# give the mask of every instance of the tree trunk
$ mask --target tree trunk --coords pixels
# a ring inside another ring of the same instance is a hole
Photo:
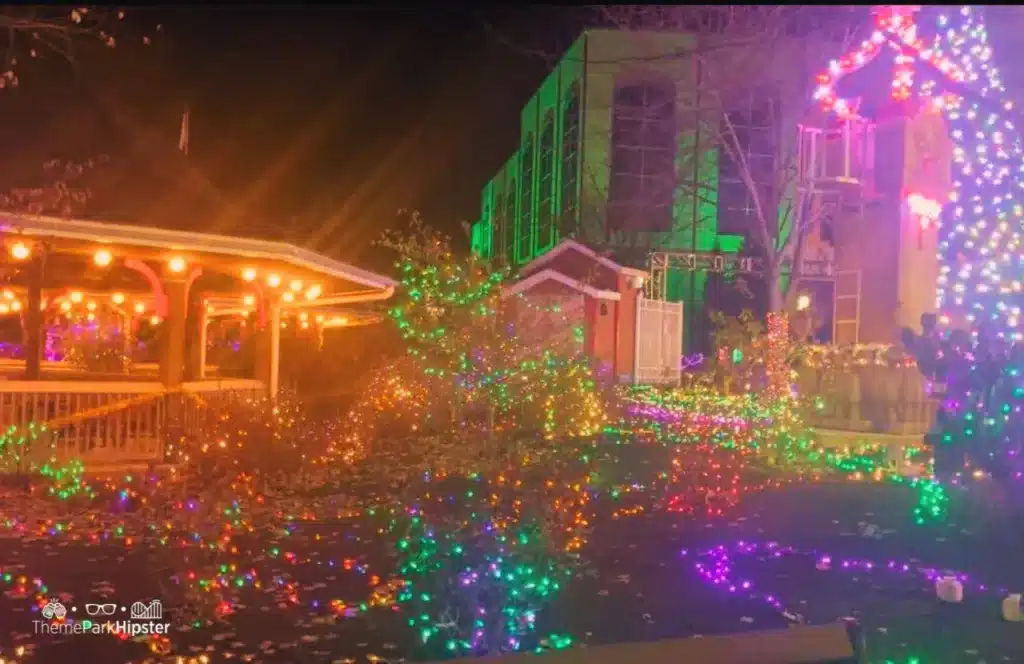
[[[778,270],[771,264],[772,260],[766,260],[767,266],[765,272],[765,280],[769,298],[768,307],[769,313],[784,311],[785,305],[785,297],[779,282]]]
[[[772,311],[767,316],[767,324],[768,328],[767,339],[768,344],[765,361],[765,370],[767,382],[767,396],[772,403],[790,397],[789,366],[788,358],[790,349],[789,319],[785,311]]]
[[[456,378],[453,391],[453,397],[451,405],[451,423],[456,427],[460,426],[462,418],[462,389],[459,385]]]

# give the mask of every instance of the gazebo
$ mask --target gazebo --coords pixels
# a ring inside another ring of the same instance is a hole
[[[257,393],[275,398],[279,388],[281,331],[291,317],[302,327],[357,324],[366,317],[350,306],[389,299],[397,284],[390,279],[287,243],[101,222],[0,213],[0,229],[5,257],[0,298],[0,318],[20,317],[22,341],[19,359],[0,360],[0,407],[0,423],[9,431],[46,423],[49,436],[57,435],[59,454],[81,457],[87,462],[159,462],[171,410],[180,415],[198,400]],[[93,328],[100,322],[117,329],[126,341],[142,326],[157,328],[158,361],[112,375],[76,371],[49,353],[47,328],[57,321],[73,319]],[[242,379],[214,376],[206,357],[208,322],[226,315],[244,315],[250,321],[252,340],[258,351],[254,378]]]

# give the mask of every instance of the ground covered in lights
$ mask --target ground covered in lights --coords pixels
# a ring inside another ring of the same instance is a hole
[[[1024,583],[1019,554],[1024,548],[1024,529],[1007,521],[1005,512],[952,508],[946,522],[915,525],[912,513],[918,499],[912,489],[900,484],[828,481],[790,484],[749,493],[737,502],[693,483],[669,489],[621,490],[593,499],[591,524],[575,565],[552,564],[549,574],[525,575],[532,580],[516,589],[512,583],[484,590],[509,604],[509,620],[530,622],[544,646],[576,646],[734,632],[855,618],[864,626],[871,662],[1024,662],[1024,626],[1001,621],[998,608],[1009,587],[1018,592]],[[98,635],[65,637],[33,635],[33,620],[40,620],[38,583],[46,584],[45,594],[76,606],[104,601],[125,603],[162,597],[169,608],[187,581],[167,581],[172,567],[202,566],[203,560],[170,561],[167,546],[117,540],[83,542],[57,533],[28,535],[11,524],[10,513],[23,498],[12,495],[4,501],[9,535],[0,544],[5,592],[0,601],[6,657],[27,646],[19,660],[38,662],[182,661],[206,655],[209,661],[296,662],[426,661],[458,651],[440,638],[423,643],[425,624],[445,634],[446,624],[465,623],[468,604],[420,594],[460,594],[470,582],[457,567],[439,565],[426,572],[435,578],[418,584],[410,601],[394,602],[401,589],[387,585],[398,563],[388,554],[399,538],[383,514],[349,514],[330,497],[306,497],[291,506],[307,519],[282,518],[274,529],[233,539],[239,573],[260,579],[260,587],[240,582],[218,620],[172,629],[173,653],[159,658],[147,644]],[[939,604],[931,580],[939,569],[967,573],[964,604]],[[475,607],[494,607],[494,596],[476,599]],[[720,473],[723,465],[712,462],[698,473]],[[543,555],[520,564],[544,567]],[[549,584],[553,591],[537,594],[536,583]],[[757,477],[744,477],[742,484],[757,486]],[[413,555],[405,566],[430,559]],[[647,457],[639,465],[659,462]]]

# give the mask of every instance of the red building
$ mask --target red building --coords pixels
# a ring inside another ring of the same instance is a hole
[[[678,380],[681,339],[679,327],[665,333],[664,309],[678,310],[679,318],[675,325],[681,325],[681,305],[644,300],[643,287],[648,275],[644,271],[620,265],[578,242],[567,238],[553,249],[524,266],[516,283],[507,288],[505,295],[509,300],[519,327],[518,336],[528,344],[569,351],[577,349],[581,340],[584,353],[594,361],[600,373],[622,383],[657,382],[644,369],[657,364],[658,375]]]

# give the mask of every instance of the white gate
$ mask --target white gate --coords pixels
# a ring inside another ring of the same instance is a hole
[[[683,310],[682,302],[667,302],[663,300],[650,300],[639,296],[637,307],[636,347],[635,358],[635,383],[640,384],[678,384],[681,377]]]

